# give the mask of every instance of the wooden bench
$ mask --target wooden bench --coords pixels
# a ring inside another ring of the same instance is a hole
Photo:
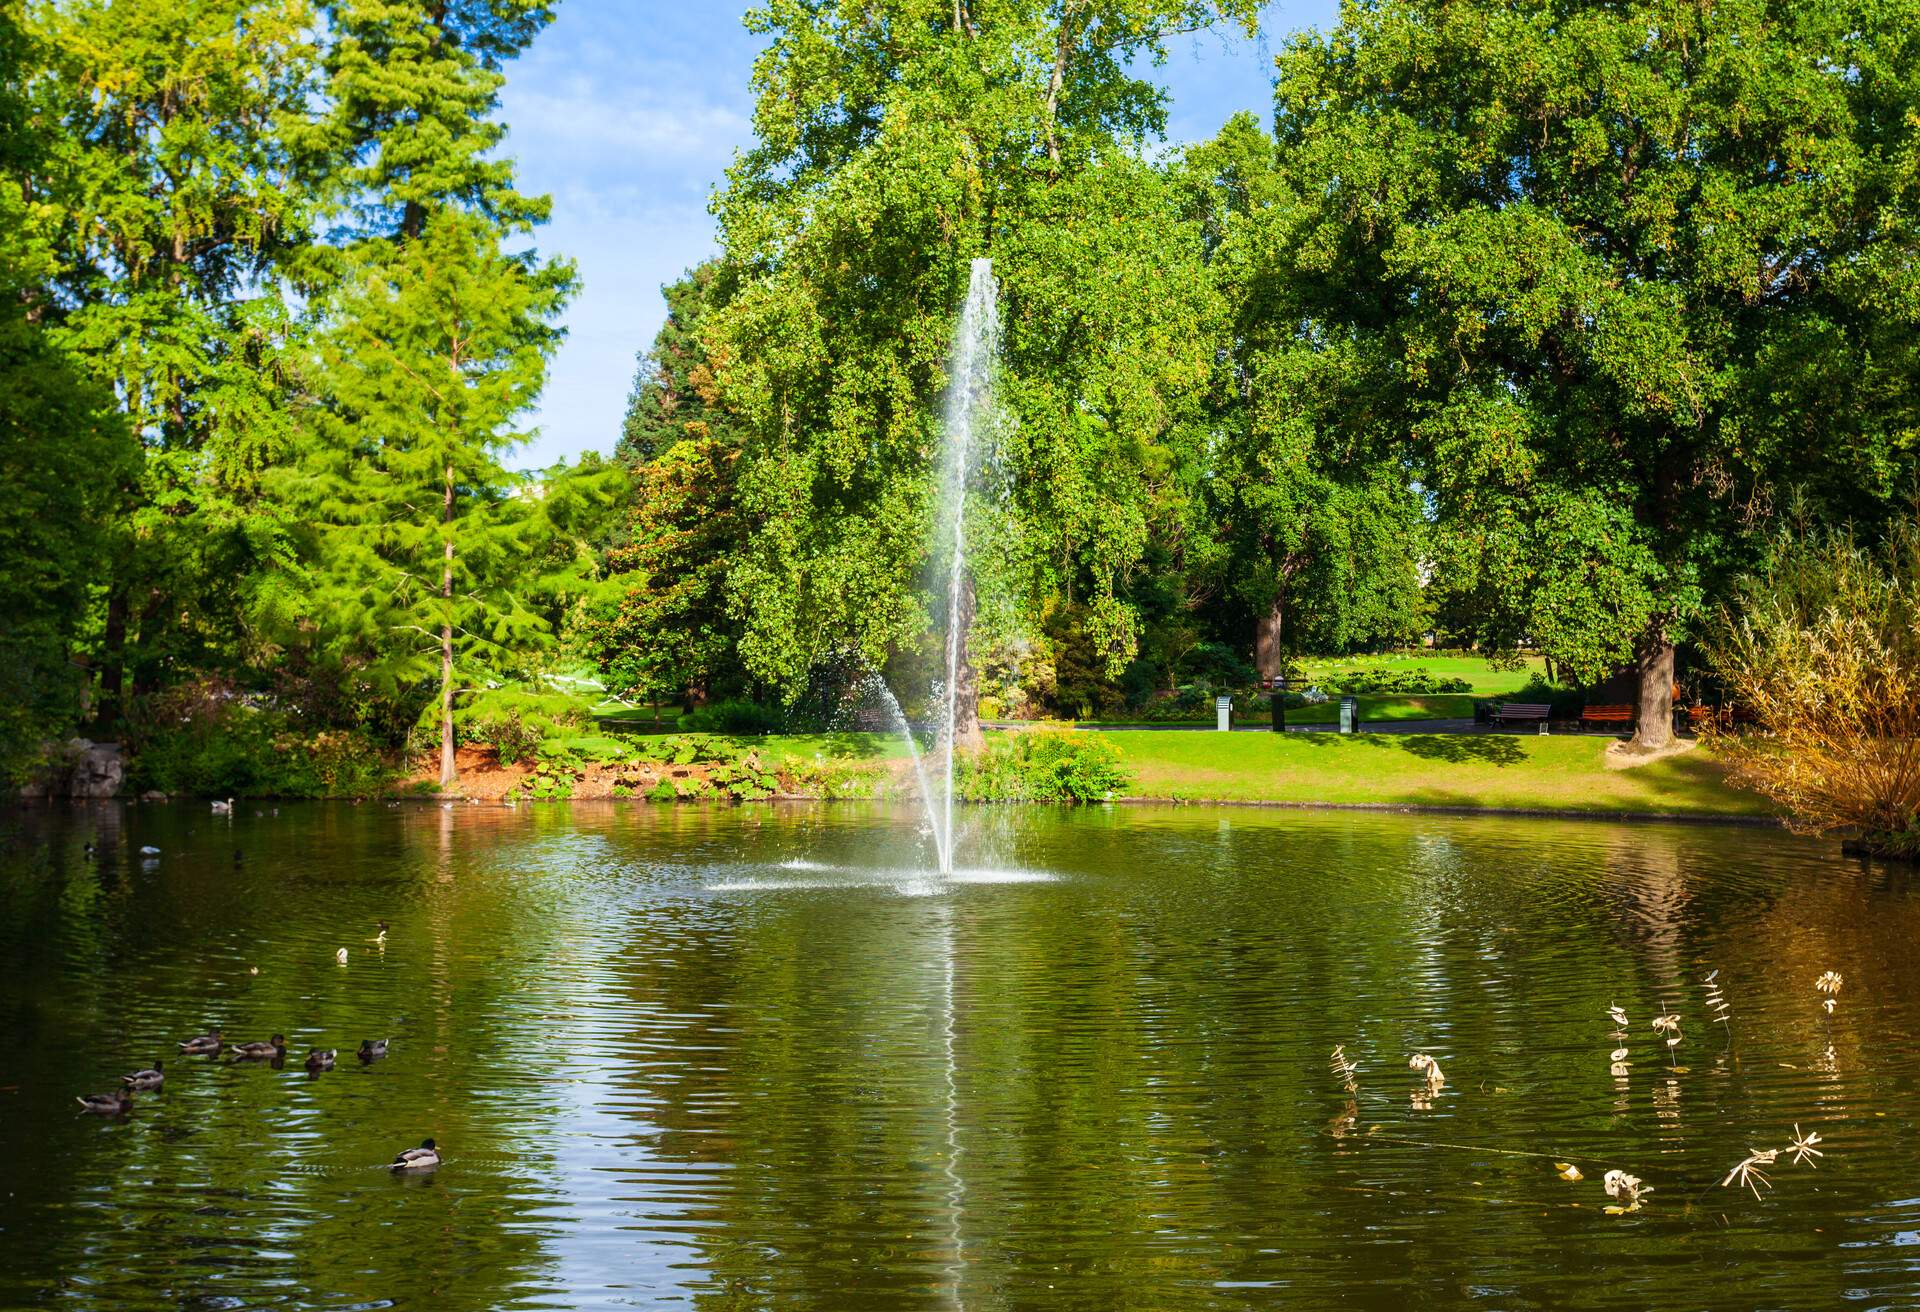
[[[1636,708],[1631,704],[1584,706],[1580,717],[1582,724],[1598,724],[1619,725],[1625,727],[1633,725],[1637,717]]]
[[[1513,723],[1533,722],[1545,726],[1550,719],[1551,705],[1545,704],[1508,702],[1499,704],[1492,713],[1492,721],[1497,726]]]

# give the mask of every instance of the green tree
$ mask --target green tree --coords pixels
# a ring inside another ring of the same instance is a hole
[[[316,300],[318,359],[304,451],[288,490],[311,522],[305,620],[331,649],[389,688],[431,682],[441,784],[454,784],[457,698],[513,671],[552,636],[554,597],[592,563],[582,540],[595,521],[579,504],[601,496],[605,479],[598,472],[536,480],[515,473],[506,462],[528,435],[513,426],[536,399],[560,331],[553,323],[574,287],[572,267],[516,245],[548,212],[548,201],[514,191],[511,162],[491,155],[503,135],[495,115],[504,62],[525,46],[551,16],[550,6],[498,0],[457,5],[340,0],[331,9],[338,39],[326,59],[333,111],[323,133],[342,166],[333,179],[332,204],[352,220]]]
[[[1297,37],[1281,58],[1276,101],[1281,179],[1255,276],[1272,294],[1270,321],[1301,350],[1339,364],[1342,388],[1290,387],[1279,406],[1311,417],[1329,450],[1400,432],[1432,506],[1438,584],[1496,648],[1531,640],[1564,668],[1589,679],[1632,659],[1640,668],[1640,743],[1668,737],[1675,647],[1758,548],[1758,530],[1787,487],[1807,487],[1824,516],[1882,518],[1913,485],[1916,143],[1920,136],[1916,5],[1739,2],[1685,11],[1646,2],[1612,6],[1379,0],[1347,6],[1336,30]]]
[[[722,401],[740,424],[739,501],[750,531],[729,580],[744,666],[762,681],[795,693],[823,653],[854,647],[875,665],[926,642],[931,614],[918,582],[931,545],[938,434],[933,411],[947,383],[948,349],[973,258],[990,254],[1004,287],[1002,399],[1010,416],[1002,449],[1010,535],[970,558],[992,565],[971,650],[1007,634],[1001,595],[1077,595],[1107,662],[1123,667],[1138,637],[1127,593],[1170,481],[1189,466],[1169,445],[1208,380],[1214,301],[1198,266],[1198,243],[1163,172],[1139,160],[1137,146],[1164,128],[1164,94],[1134,72],[1134,61],[1158,59],[1170,34],[1226,19],[1251,27],[1255,5],[1142,0],[832,3],[775,0],[749,15],[769,43],[755,68],[757,144],[735,167],[716,205],[724,234],[726,299],[707,332]]]
[[[662,289],[668,313],[650,349],[639,358],[615,456],[631,464],[654,459],[682,440],[721,438],[729,425],[716,402],[713,370],[701,335],[717,290],[719,263],[709,260]]]
[[[87,688],[74,658],[94,581],[102,577],[115,490],[133,469],[133,446],[109,393],[50,335],[47,287],[59,264],[53,241],[59,210],[38,199],[49,144],[29,113],[26,88],[45,54],[11,12],[0,13],[0,474],[8,493],[0,503],[0,554],[9,564],[0,575],[0,667],[8,671],[0,699],[0,778],[10,778],[40,738],[77,718]]]
[[[303,244],[314,203],[311,161],[300,146],[314,91],[316,14],[304,0],[202,0],[179,6],[144,0],[76,0],[34,7],[33,19],[46,51],[46,75],[36,80],[31,110],[48,147],[37,198],[57,213],[45,320],[56,340],[116,396],[143,453],[137,466],[112,465],[115,534],[104,557],[105,612],[97,657],[106,713],[118,711],[128,669],[137,691],[209,659],[228,661],[242,654],[249,580],[284,548],[276,514],[259,499],[259,473],[285,455],[289,316],[280,297],[278,263]]]
[[[418,238],[370,244],[352,278],[329,298],[320,365],[329,382],[325,405],[313,412],[314,437],[291,490],[312,521],[311,616],[341,653],[363,659],[368,674],[385,687],[433,680],[442,786],[455,783],[455,698],[512,669],[524,650],[545,640],[551,624],[528,597],[553,581],[532,577],[528,567],[556,526],[555,511],[570,511],[503,463],[527,436],[511,426],[536,398],[558,331],[550,323],[571,288],[565,265],[536,266],[500,248],[500,233],[487,219],[447,207],[432,214]]]
[[[1283,675],[1290,655],[1307,651],[1333,653],[1405,643],[1417,635],[1425,618],[1420,576],[1425,539],[1424,506],[1405,455],[1404,433],[1370,415],[1369,376],[1349,350],[1301,332],[1299,290],[1268,275],[1285,254],[1268,246],[1287,237],[1284,181],[1278,172],[1274,144],[1249,114],[1239,115],[1182,161],[1181,176],[1203,231],[1210,276],[1217,280],[1232,317],[1214,388],[1213,425],[1221,436],[1210,459],[1208,488],[1214,528],[1227,550],[1219,561],[1228,594],[1251,616],[1254,665],[1263,679]]]

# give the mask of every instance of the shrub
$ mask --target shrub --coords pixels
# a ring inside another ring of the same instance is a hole
[[[743,699],[729,699],[710,704],[679,717],[678,728],[684,732],[760,735],[778,732],[784,725],[785,717],[780,711]]]
[[[373,741],[360,731],[303,732],[293,725],[290,716],[275,707],[258,705],[222,682],[207,680],[180,685],[141,703],[128,721],[129,765],[125,791],[136,793],[155,789],[172,794],[218,797],[280,797],[299,798],[363,796],[380,791],[393,777],[392,764]]]
[[[1435,675],[1418,667],[1401,670],[1373,669],[1355,669],[1328,672],[1316,680],[1317,684],[1328,691],[1341,694],[1357,694],[1424,695],[1466,693],[1472,690],[1470,681],[1456,677]]]
[[[1920,616],[1920,523],[1910,520],[1899,526],[1882,552],[1869,552],[1847,535],[1781,536],[1766,571],[1742,583],[1706,637],[1707,658],[1738,706],[1756,720],[1759,732],[1743,735],[1711,728],[1720,751],[1733,763],[1735,779],[1785,808],[1791,826],[1805,833],[1858,829],[1864,849],[1883,854],[1920,858]]]
[[[456,726],[463,740],[487,743],[495,748],[503,765],[527,759],[542,742],[575,734],[588,727],[588,717],[577,699],[558,693],[532,691],[516,685],[477,691],[456,710]],[[423,715],[423,724],[437,716],[437,708],[431,706]],[[435,728],[434,745],[438,741]]]
[[[1129,781],[1114,743],[1097,733],[1036,731],[991,737],[982,752],[956,762],[955,796],[971,802],[1086,802],[1102,800],[1125,788]]]

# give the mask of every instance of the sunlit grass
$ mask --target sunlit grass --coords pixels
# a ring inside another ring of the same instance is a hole
[[[1113,732],[1133,781],[1130,796],[1176,800],[1446,806],[1607,812],[1768,815],[1766,803],[1727,784],[1722,763],[1704,748],[1625,770],[1609,770],[1603,759],[1609,739],[1529,734],[1369,735],[1158,732]]]

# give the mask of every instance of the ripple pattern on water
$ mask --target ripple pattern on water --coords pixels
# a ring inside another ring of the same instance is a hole
[[[93,807],[14,818],[0,866],[0,1101],[0,1306],[1048,1308],[1717,1306],[1736,1287],[1743,1306],[1907,1306],[1920,1302],[1920,1217],[1911,1165],[1920,1090],[1920,905],[1910,879],[1769,831],[1166,808],[970,812],[968,848],[992,859],[943,881],[926,876],[914,813],[861,807],[676,808],[576,805],[516,809],[312,806],[213,821],[189,808]],[[1783,1147],[1797,1126],[1821,1135],[1818,1168],[1777,1162],[1759,1197],[1719,1182],[1751,1148]],[[169,1078],[121,1120],[79,1116],[71,1100],[161,1057]],[[287,1034],[286,1066],[181,1057],[173,1045],[213,1023],[233,1041]],[[1600,1177],[1617,1166],[1653,1187],[1643,1211],[1606,1217]],[[439,1170],[396,1176],[384,1164],[430,1135],[446,1154]],[[308,1045],[340,1049],[338,1068],[311,1077],[299,1064]],[[1846,976],[1831,1018],[1812,982],[1829,968]],[[1446,1083],[1430,1090],[1406,1062],[1417,1051],[1438,1060]],[[1357,1065],[1351,1093],[1327,1065],[1337,1043]],[[1714,972],[1731,1014],[1716,1023],[1704,980]],[[385,1037],[391,1054],[363,1065],[359,1040]],[[1677,1048],[1651,1024],[1678,1015]]]

